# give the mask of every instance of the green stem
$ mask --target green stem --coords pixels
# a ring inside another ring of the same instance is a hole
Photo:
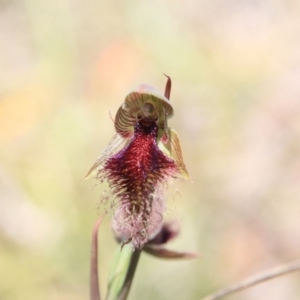
[[[127,274],[125,281],[124,286],[120,295],[120,300],[124,300],[128,298],[127,297],[129,293],[134,276],[137,265],[140,257],[141,251],[139,250],[135,250],[132,254],[132,255],[129,268]]]
[[[119,248],[113,264],[111,270],[109,278],[108,290],[106,300],[126,300],[129,293],[139,259],[140,258],[141,250],[137,250],[133,251],[130,245],[125,245],[120,251]]]

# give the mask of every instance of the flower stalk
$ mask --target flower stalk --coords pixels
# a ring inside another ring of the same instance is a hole
[[[195,254],[184,252],[179,252],[166,249],[165,245],[178,235],[179,227],[173,222],[163,224],[163,216],[165,208],[165,199],[163,193],[169,179],[179,178],[188,179],[188,174],[183,159],[179,139],[176,131],[168,127],[168,119],[172,117],[174,113],[173,108],[170,103],[171,83],[170,77],[166,75],[167,79],[164,95],[162,95],[153,88],[144,84],[126,96],[114,119],[116,134],[93,165],[86,177],[94,176],[100,182],[107,181],[110,188],[110,193],[103,196],[101,200],[105,204],[109,199],[113,210],[112,227],[118,242],[122,244],[115,257],[111,269],[108,282],[108,291],[105,300],[122,300],[127,299],[142,250],[149,254],[160,258],[171,259],[194,258]],[[99,219],[94,228],[92,241],[90,299],[97,300],[101,298],[98,280],[97,243],[97,236],[99,225],[103,219]]]
[[[113,262],[109,276],[108,283],[108,290],[107,295],[105,299],[108,300],[123,300],[127,299],[138,263],[140,258],[141,250],[132,251],[132,249],[129,245],[125,245],[122,249],[118,249]]]

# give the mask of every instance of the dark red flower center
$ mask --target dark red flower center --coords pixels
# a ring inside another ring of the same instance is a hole
[[[174,161],[166,156],[164,154],[158,147],[156,140],[158,128],[154,122],[146,127],[141,121],[135,125],[134,136],[130,144],[114,156],[107,160],[104,169],[107,173],[107,177],[115,190],[121,196],[131,201],[133,205],[137,205],[138,210],[142,208],[139,202],[144,201],[153,191],[158,183],[162,181],[164,177],[175,171],[176,167]]]
[[[120,200],[120,206],[124,206],[124,222],[133,222],[129,226],[134,226],[135,218],[139,218],[143,225],[140,230],[139,234],[146,235],[150,220],[150,215],[153,214],[153,195],[158,186],[163,183],[166,178],[175,174],[177,169],[174,160],[166,156],[159,148],[157,144],[157,139],[158,127],[155,122],[146,122],[142,120],[134,126],[134,136],[130,142],[126,147],[106,161],[103,171],[105,173],[113,193]],[[134,239],[134,236],[129,237]]]

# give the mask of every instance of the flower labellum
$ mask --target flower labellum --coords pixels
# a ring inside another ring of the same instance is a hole
[[[164,198],[163,191],[169,178],[188,178],[188,174],[183,161],[179,140],[176,132],[168,127],[167,120],[172,117],[174,112],[169,100],[171,85],[169,76],[164,96],[159,94],[155,89],[147,85],[141,85],[135,90],[126,96],[125,100],[116,114],[115,123],[116,134],[87,174],[86,178],[93,174],[101,182],[105,180],[109,183],[112,198],[116,200],[112,223],[113,228],[117,234],[123,236],[125,243],[131,242],[134,248],[141,249],[147,241],[155,236],[161,228],[163,219],[164,207]]]

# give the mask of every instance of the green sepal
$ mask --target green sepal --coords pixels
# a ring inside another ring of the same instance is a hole
[[[189,180],[189,176],[183,160],[183,158],[180,143],[178,136],[175,130],[168,128],[167,131],[168,140],[164,143],[161,139],[158,144],[158,145],[161,151],[163,151],[165,155],[169,157],[174,160],[176,165],[178,169],[178,172],[184,180]]]

